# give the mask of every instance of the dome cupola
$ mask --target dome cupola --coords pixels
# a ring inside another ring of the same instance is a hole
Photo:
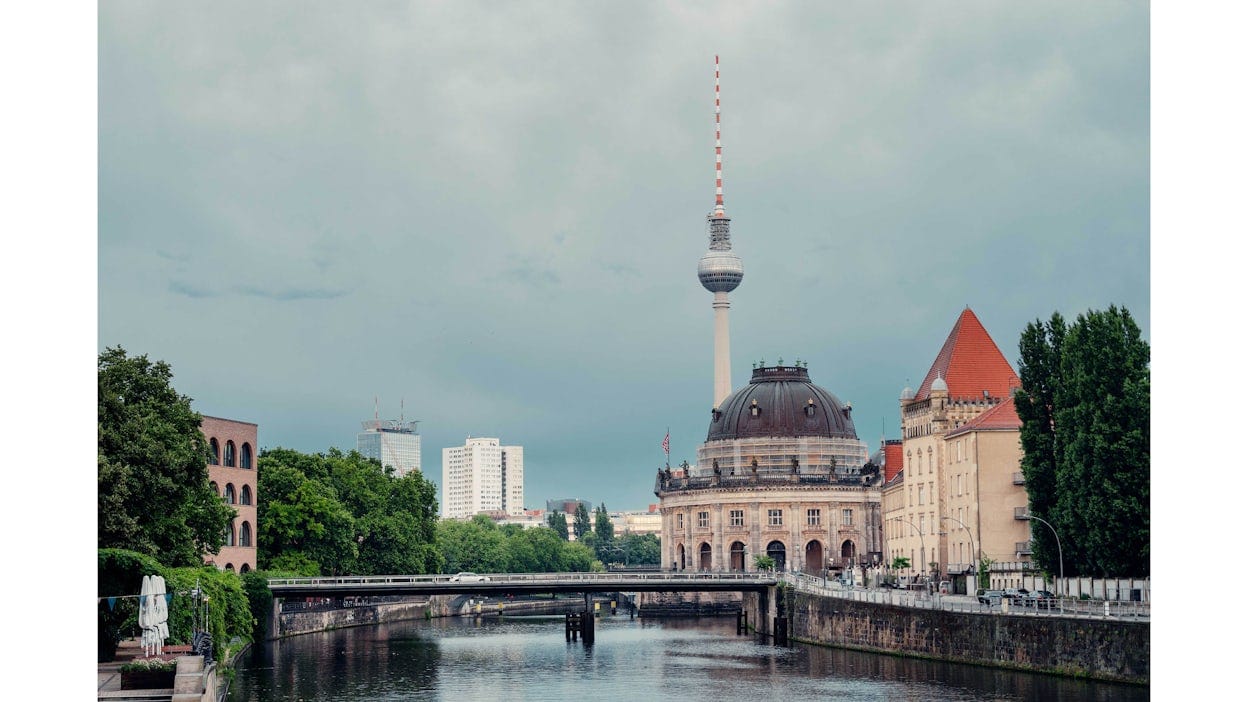
[[[790,366],[780,365],[755,367],[749,384],[731,393],[713,412],[706,441],[760,437],[821,437],[858,439],[851,416],[852,408],[826,389],[812,383],[806,367],[799,364]]]

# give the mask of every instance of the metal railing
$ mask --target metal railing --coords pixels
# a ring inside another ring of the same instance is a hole
[[[834,581],[801,573],[787,573],[782,575],[783,580],[800,591],[825,596],[862,602],[913,608],[959,612],[989,616],[1034,616],[1149,621],[1151,609],[1149,603],[1056,598],[1028,603],[1024,600],[1013,601],[1009,598],[994,598],[989,604],[981,603],[975,595],[949,595],[882,588],[847,588]]]
[[[476,574],[476,577],[485,578],[492,584],[601,583],[634,583],[705,581],[755,583],[763,584],[777,580],[777,574],[768,572],[710,571],[685,570],[681,571],[613,572],[596,573],[588,572],[556,573],[496,573]],[[343,576],[336,577],[284,578],[269,579],[269,586],[398,585],[444,584],[460,582],[453,574],[427,575]],[[463,580],[466,584],[478,581]]]

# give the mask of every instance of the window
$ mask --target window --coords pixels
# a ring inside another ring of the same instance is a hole
[[[235,458],[235,445],[232,440],[227,442],[225,452],[225,466],[230,467],[235,467],[236,463]]]
[[[241,490],[240,500],[240,504],[245,505],[252,505],[252,499],[250,487],[248,485],[244,485]]]
[[[709,527],[709,512],[703,511],[697,513],[697,524],[699,528],[705,528]]]
[[[924,503],[924,486],[919,484],[918,489],[918,503],[916,504],[923,505]]]
[[[235,546],[235,533],[234,528],[232,523],[226,528],[225,541],[225,546]]]
[[[853,509],[842,509],[842,526],[853,526]]]
[[[807,509],[807,526],[820,526],[821,522],[821,509]]]
[[[243,547],[251,547],[251,528],[248,522],[244,521],[241,527],[239,537],[239,545]]]
[[[780,509],[768,509],[768,522],[769,526],[783,526],[783,511]]]
[[[226,503],[231,504],[236,504],[236,496],[235,489],[232,483],[226,485],[224,498]]]
[[[220,447],[216,438],[210,438],[210,457],[209,461],[210,465],[219,465],[220,461]]]
[[[684,517],[683,513],[679,513],[676,515],[677,521],[677,529],[684,529]]]
[[[926,534],[925,525],[925,515],[919,515],[918,530],[920,534]]]
[[[744,510],[730,510],[729,515],[729,522],[730,526],[741,527],[744,523]]]
[[[244,443],[241,448],[240,461],[240,467],[244,469],[248,469],[252,468],[252,451],[250,446],[248,443]]]

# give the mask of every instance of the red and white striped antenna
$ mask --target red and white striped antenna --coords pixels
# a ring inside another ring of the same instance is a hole
[[[714,213],[715,218],[724,218],[722,163],[722,152],[720,118],[720,110],[719,59],[717,54],[715,60],[715,157],[716,179],[716,199]]]

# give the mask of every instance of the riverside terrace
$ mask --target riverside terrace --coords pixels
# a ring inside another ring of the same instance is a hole
[[[485,595],[614,592],[662,592],[717,591],[763,592],[780,582],[776,574],[765,572],[739,573],[690,572],[483,574],[489,580],[473,581],[454,580],[452,575],[420,575],[358,576],[280,579],[270,579],[268,583],[274,598],[409,595],[474,594]]]

